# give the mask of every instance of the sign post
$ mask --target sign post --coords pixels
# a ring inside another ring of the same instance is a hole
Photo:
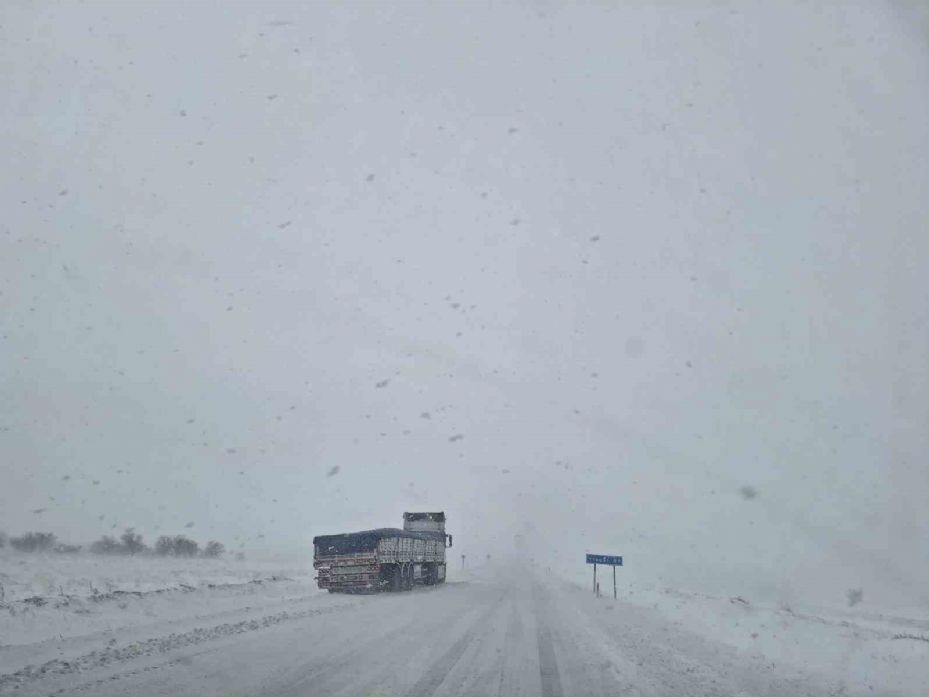
[[[608,565],[613,567],[613,579],[614,599],[617,599],[616,576],[616,566],[623,566],[623,556],[618,556],[604,555],[586,554],[586,564],[593,564],[593,586],[594,594],[598,596],[598,587],[596,578],[597,574],[597,565],[600,564]]]

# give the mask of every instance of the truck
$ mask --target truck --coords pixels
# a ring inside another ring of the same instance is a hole
[[[445,533],[445,512],[404,512],[403,517],[403,529],[381,528],[356,532],[314,537],[314,566],[318,587],[332,592],[363,593],[410,591],[416,585],[432,586],[444,583],[446,576],[446,548],[452,546],[453,536]]]

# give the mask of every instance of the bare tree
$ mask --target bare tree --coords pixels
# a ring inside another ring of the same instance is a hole
[[[173,538],[163,535],[156,540],[155,547],[155,553],[161,556],[166,556],[174,553],[174,545]]]
[[[125,531],[120,537],[124,550],[131,555],[134,555],[146,549],[141,534],[135,532],[134,528],[129,527]]]

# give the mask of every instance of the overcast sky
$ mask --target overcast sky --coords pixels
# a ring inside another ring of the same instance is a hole
[[[521,554],[582,573],[584,551],[626,554],[625,579],[686,587],[842,599],[849,586],[907,603],[929,602],[929,378],[929,45],[925,13],[913,3],[555,3],[5,2],[0,20],[0,530],[49,530],[78,543],[134,525],[147,537],[180,532],[237,546],[307,549],[313,535],[400,524],[403,510],[447,510],[458,554],[508,553],[521,532]]]

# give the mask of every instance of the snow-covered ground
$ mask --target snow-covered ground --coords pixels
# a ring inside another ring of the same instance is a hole
[[[18,598],[0,606],[0,693],[35,694],[91,688],[94,694],[324,694],[358,694],[388,677],[398,694],[614,694],[616,690],[642,695],[925,695],[929,687],[929,623],[927,616],[902,617],[856,608],[786,608],[756,604],[751,598],[710,596],[667,589],[627,589],[617,602],[608,596],[594,598],[587,586],[544,571],[491,565],[451,571],[448,587],[399,595],[333,596],[316,590],[309,563],[72,557],[66,558],[7,554],[2,558],[4,579],[17,580]],[[345,664],[360,646],[379,672],[347,670]],[[34,593],[53,581],[63,589],[101,588],[96,594]]]
[[[618,593],[618,602],[613,600],[611,580],[608,575],[600,577],[601,597],[594,600],[608,610],[604,616],[612,616],[614,608],[631,605],[657,615],[671,627],[703,638],[715,644],[731,647],[742,655],[776,666],[789,666],[806,674],[819,676],[839,694],[858,689],[876,694],[929,695],[929,608],[893,609],[883,611],[872,606],[772,605],[748,596],[715,596],[676,589],[625,585]],[[574,592],[593,595],[589,578],[585,584],[580,575],[544,569],[544,574],[559,576]],[[469,568],[462,576],[470,580],[489,581],[500,572],[492,564]],[[621,620],[613,630],[624,632]]]

